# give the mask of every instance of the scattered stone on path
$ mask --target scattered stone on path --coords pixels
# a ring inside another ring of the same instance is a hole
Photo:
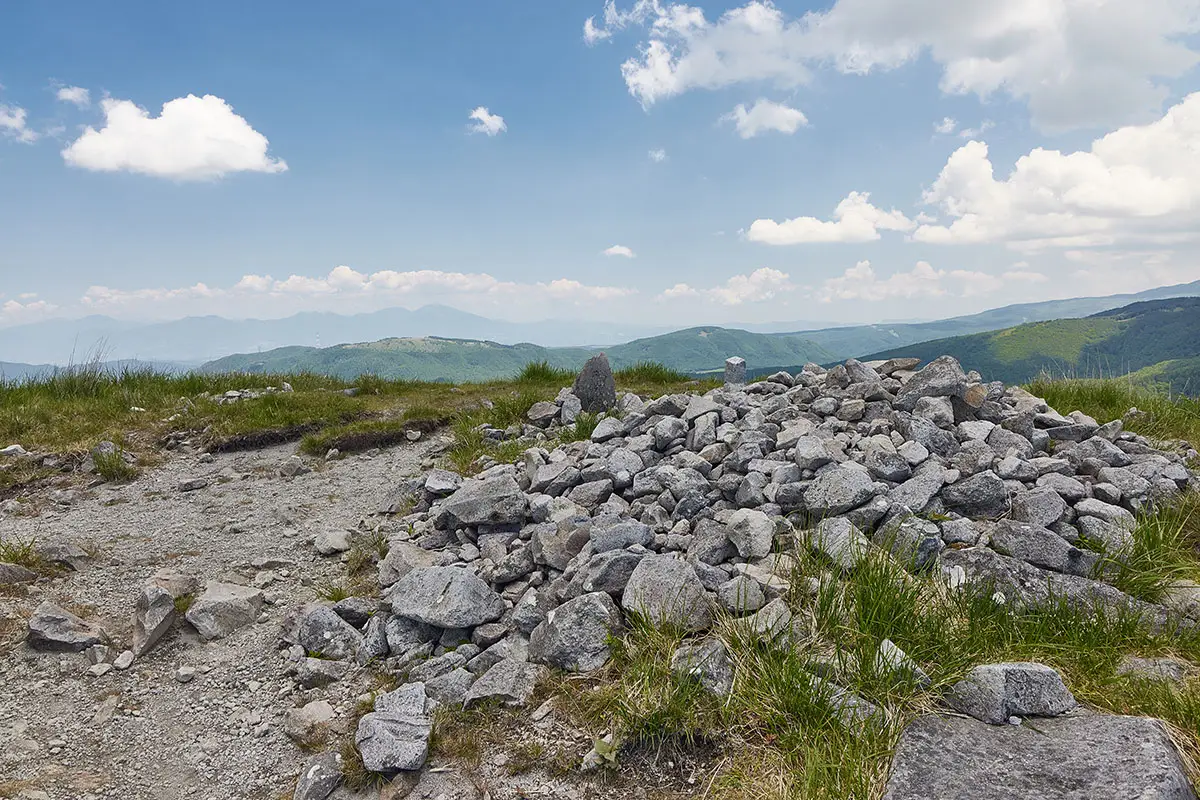
[[[167,590],[155,584],[150,584],[143,587],[136,604],[133,621],[133,653],[139,656],[149,651],[171,627],[176,618],[175,597]]]
[[[262,590],[230,583],[209,582],[206,586],[204,593],[193,602],[184,616],[205,641],[226,637],[238,629],[254,623],[261,612],[264,599]]]
[[[70,652],[81,652],[95,645],[107,643],[108,637],[104,630],[97,625],[87,622],[75,615],[49,602],[43,602],[34,611],[28,622],[27,642],[35,650]]]

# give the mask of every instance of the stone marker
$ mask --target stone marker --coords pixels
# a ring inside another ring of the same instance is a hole
[[[724,384],[734,386],[746,384],[746,363],[744,359],[740,357],[731,357],[725,361],[725,367]]]

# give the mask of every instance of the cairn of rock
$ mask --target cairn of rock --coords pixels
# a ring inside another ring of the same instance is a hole
[[[383,773],[419,769],[425,760],[433,706],[468,707],[486,698],[523,705],[546,667],[589,672],[608,662],[608,636],[621,630],[628,611],[695,632],[695,639],[676,653],[672,665],[720,695],[733,685],[732,665],[720,640],[704,637],[718,609],[740,618],[765,640],[787,636],[792,615],[783,599],[794,577],[793,547],[822,553],[833,569],[849,569],[882,546],[910,570],[938,573],[953,587],[988,586],[998,602],[1033,605],[1054,596],[1138,610],[1151,622],[1200,617],[1200,587],[1178,585],[1166,607],[1138,601],[1098,578],[1101,553],[1080,544],[1100,542],[1113,554],[1130,542],[1137,513],[1198,485],[1184,463],[1196,451],[1158,443],[1077,412],[1063,416],[1020,388],[985,382],[945,356],[914,372],[915,358],[867,364],[852,360],[828,370],[813,364],[747,384],[742,359],[729,361],[726,385],[702,395],[676,394],[652,399],[617,393],[602,355],[587,365],[573,388],[529,409],[528,424],[495,436],[523,436],[532,444],[515,464],[494,464],[470,479],[437,469],[400,490],[417,501],[414,511],[390,523],[390,551],[378,567],[384,610],[361,598],[302,609],[289,632],[301,681],[336,680],[337,660],[381,660],[408,682],[379,698],[356,732],[366,765]],[[1040,665],[986,665],[970,675],[948,702],[987,724],[1025,715],[1055,716],[1076,706],[1056,672]],[[593,409],[602,415],[589,439],[547,449],[536,444]],[[842,688],[826,689],[843,720],[866,725],[880,710]],[[885,641],[879,656],[928,680],[896,645]],[[902,742],[903,752],[920,751],[921,729]],[[892,797],[909,797],[898,783]]]

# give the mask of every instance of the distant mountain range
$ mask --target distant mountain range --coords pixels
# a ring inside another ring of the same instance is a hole
[[[413,311],[399,308],[352,316],[310,312],[279,320],[228,320],[217,317],[198,317],[150,325],[123,322],[104,317],[91,317],[71,323],[52,321],[0,330],[0,354],[14,361],[1,367],[9,380],[20,374],[41,374],[54,368],[45,364],[88,360],[101,342],[101,358],[126,360],[135,352],[141,363],[163,364],[170,369],[192,367],[253,372],[309,370],[351,378],[366,373],[426,380],[483,380],[510,376],[531,360],[575,369],[601,345],[616,367],[652,360],[692,374],[720,369],[731,354],[744,357],[752,369],[777,365],[791,368],[809,361],[825,363],[882,352],[910,352],[913,345],[1005,329],[1028,323],[1083,318],[1141,301],[1200,295],[1199,281],[1137,293],[1021,304],[933,322],[854,325],[782,332],[772,330],[787,323],[766,323],[754,326],[759,331],[710,325],[666,332],[644,326],[622,326],[599,323],[550,321],[527,323],[498,322],[442,306],[429,306]],[[1078,367],[1070,353],[1052,355],[1064,366]],[[1140,369],[1159,362],[1130,362],[1127,369]],[[1007,369],[999,360],[990,366]],[[1011,375],[1023,372],[1014,365]],[[649,330],[655,335],[634,335]]]
[[[869,354],[863,360],[914,357],[927,361],[946,353],[955,357],[968,369],[976,369],[987,379],[1019,384],[1044,373],[1053,377],[1099,377],[1133,375],[1134,379],[1159,383],[1177,393],[1200,394],[1200,296],[1140,302],[1080,319],[1065,319],[1037,322],[985,333],[929,341]]]
[[[11,363],[64,364],[89,360],[97,350],[103,359],[202,364],[234,353],[249,354],[289,347],[314,348],[395,338],[433,337],[494,342],[507,345],[530,343],[548,348],[605,347],[674,334],[669,327],[650,324],[622,324],[573,320],[550,320],[517,323],[493,320],[444,306],[432,305],[413,310],[396,307],[357,315],[309,312],[272,320],[232,320],[214,316],[186,318],[170,322],[135,323],[98,315],[76,320],[50,320],[0,330],[0,358]],[[793,337],[798,333],[833,358],[842,358],[928,340],[993,330],[1032,321],[1084,316],[1142,300],[1200,294],[1200,282],[1129,294],[1021,304],[935,322],[840,325],[810,320],[777,321],[720,326],[747,333]],[[769,350],[779,345],[763,345]]]
[[[492,320],[445,306],[431,305],[416,309],[391,308],[369,313],[350,315],[309,311],[278,320],[231,320],[216,316],[190,317],[170,322],[133,323],[102,316],[92,316],[77,320],[50,320],[0,330],[0,357],[10,362],[65,364],[87,360],[97,349],[105,359],[135,359],[199,364],[233,353],[250,353],[292,346],[317,347],[394,338],[430,336],[491,341],[505,344],[532,343],[554,347],[605,346],[672,331],[669,326],[592,322],[585,320],[549,320],[521,323]],[[764,333],[829,325],[825,322],[802,321],[765,323],[751,327]]]
[[[929,359],[948,352],[991,379],[1020,383],[1042,372],[1078,375],[1122,374],[1156,366],[1163,381],[1175,386],[1190,379],[1184,364],[1162,365],[1164,361],[1200,356],[1200,296],[1140,302],[1084,318],[1043,320],[990,332],[917,342],[875,353],[860,351],[848,336],[857,330],[858,341],[871,341],[883,330],[886,337],[905,339],[940,329],[969,328],[1000,320],[1040,314],[1045,306],[1002,309],[940,323],[926,323],[879,329],[868,327],[784,334],[762,334],[716,327],[693,328],[604,348],[616,368],[642,361],[656,361],[679,370],[697,374],[720,369],[728,355],[738,354],[756,368],[797,367],[808,361],[835,362],[853,356],[866,359],[911,356]],[[545,361],[556,367],[578,368],[594,350],[586,348],[547,348],[526,344],[512,346],[463,339],[407,338],[325,348],[284,348],[264,353],[229,356],[204,365],[205,370],[259,372],[309,370],[351,379],[363,373],[428,380],[484,380],[511,376],[531,361]],[[1108,303],[1107,299],[1065,301],[1058,307],[1070,312]]]

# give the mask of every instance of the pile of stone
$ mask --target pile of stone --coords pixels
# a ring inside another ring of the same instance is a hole
[[[1176,586],[1170,607],[1150,606],[1104,582],[1105,569],[1131,541],[1136,514],[1198,485],[1185,463],[1197,454],[1180,443],[1158,443],[1077,412],[1063,416],[1020,388],[985,382],[946,356],[918,370],[915,358],[868,364],[852,360],[828,370],[812,364],[746,385],[744,361],[731,361],[725,385],[703,395],[670,395],[652,399],[616,393],[606,359],[590,361],[574,388],[529,409],[528,424],[513,431],[533,444],[515,464],[493,464],[469,479],[438,469],[402,488],[416,509],[391,523],[390,550],[378,567],[384,602],[360,598],[302,609],[288,633],[298,678],[306,686],[339,679],[352,662],[382,661],[408,682],[380,699],[358,728],[357,741],[369,768],[385,772],[418,769],[424,761],[432,708],[498,698],[513,705],[527,702],[544,667],[589,672],[608,662],[610,635],[621,630],[629,611],[692,631],[697,637],[676,653],[672,665],[720,695],[732,687],[732,666],[719,639],[704,636],[719,609],[740,619],[765,641],[786,635],[793,619],[783,596],[793,589],[795,548],[806,548],[825,561],[829,577],[853,568],[874,549],[884,548],[910,570],[938,573],[954,587],[987,586],[998,603],[1039,603],[1049,596],[1133,608],[1154,622],[1200,616],[1200,587]],[[867,724],[880,710],[839,686],[823,686],[843,721]],[[538,446],[584,411],[602,414],[589,439],[550,449]],[[925,677],[899,648],[885,641],[878,652],[888,665]],[[801,590],[815,590],[819,576],[807,576]]]

